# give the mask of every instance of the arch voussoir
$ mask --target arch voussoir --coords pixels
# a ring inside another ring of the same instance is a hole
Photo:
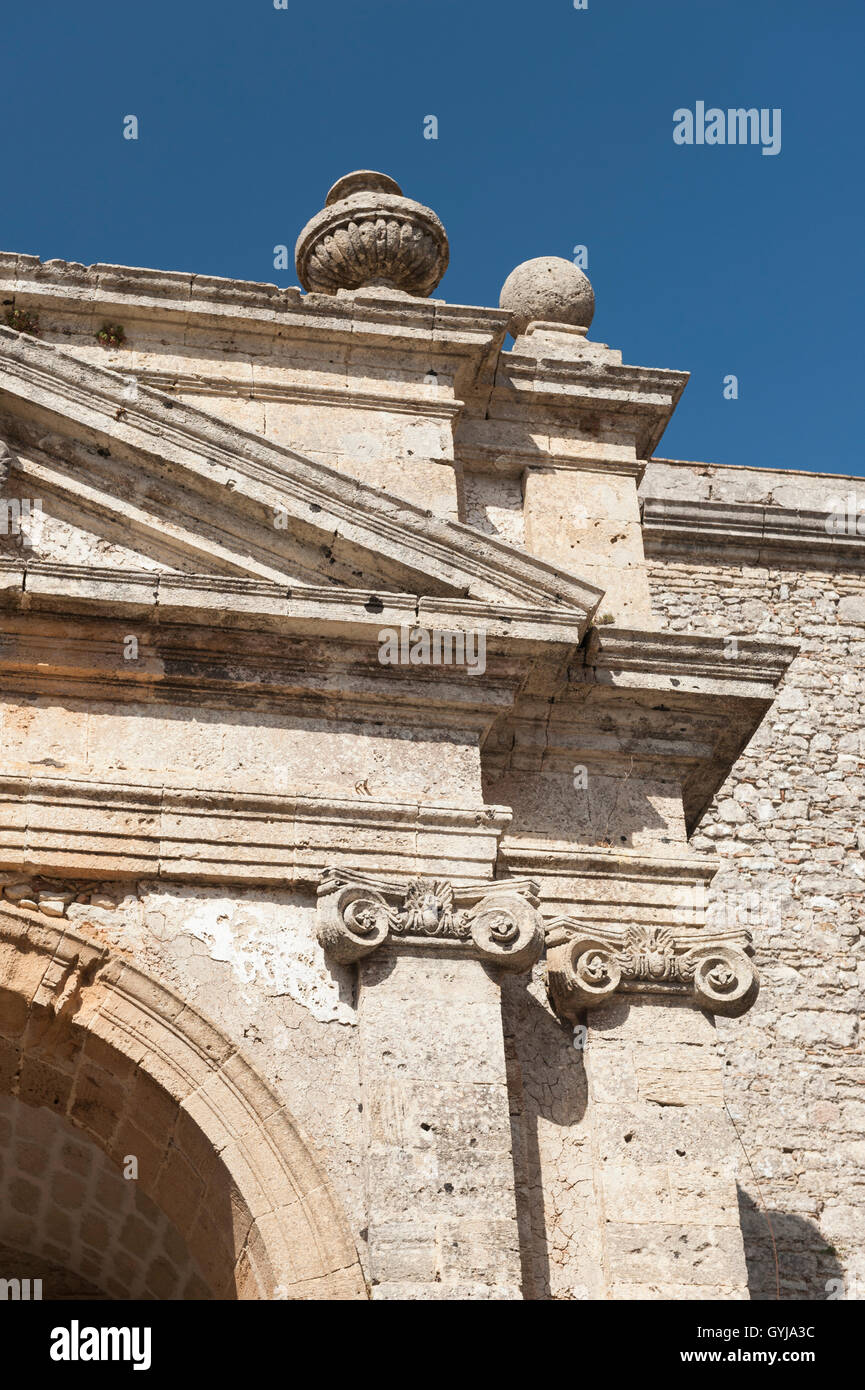
[[[107,947],[66,926],[54,928],[32,912],[0,905],[0,1091],[30,1105],[49,1107],[88,1135],[120,1167],[134,1155],[141,1187],[182,1236],[211,1296],[225,1298],[357,1298],[367,1294],[346,1220],[304,1135],[276,1096],[220,1030],[170,990]]]

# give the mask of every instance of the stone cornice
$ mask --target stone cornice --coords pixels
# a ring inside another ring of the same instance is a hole
[[[577,763],[585,766],[590,776],[643,779],[680,788],[689,835],[770,707],[780,681],[798,650],[797,644],[742,640],[734,652],[724,639],[663,632],[637,632],[604,625],[593,629],[569,666],[567,684],[551,702],[528,687],[518,696],[513,711],[494,725],[484,744],[485,766],[492,777],[544,771],[568,778]],[[542,848],[545,840],[520,829],[504,847],[505,853]]]
[[[63,563],[0,559],[0,605],[25,612],[76,613],[94,618],[128,617],[151,624],[187,624],[221,631],[276,632],[288,636],[317,635],[374,642],[380,629],[403,625],[468,632],[482,632],[502,650],[534,654],[549,645],[574,646],[579,642],[583,624],[576,615],[551,613],[548,609],[444,597],[418,598],[412,594],[275,583],[230,577],[68,565]]]
[[[303,297],[300,287],[281,288],[273,284],[235,280],[192,273],[98,263],[90,265],[56,259],[43,262],[39,256],[3,251],[0,255],[0,271],[4,288],[19,291],[28,290],[47,299],[63,297],[90,302],[95,298],[135,298],[186,310],[190,303],[212,303],[214,311],[226,314],[233,308],[284,310],[301,302]]]
[[[649,930],[662,929],[677,934],[703,928],[709,906],[708,891],[721,861],[708,855],[681,852],[672,856],[619,847],[532,844],[512,835],[506,826],[499,845],[498,871],[538,878],[543,911],[552,922],[567,919],[579,923],[582,933],[622,933],[630,927]]]
[[[582,649],[585,663],[570,670],[575,691],[581,700],[581,688],[588,684],[593,691],[608,690],[611,697],[632,699],[637,691],[654,691],[661,697],[654,706],[683,715],[690,727],[691,752],[679,761],[686,829],[690,835],[770,707],[780,683],[799,650],[798,643],[743,638],[733,649],[725,639],[663,632],[647,633],[606,627],[594,629]],[[676,758],[673,746],[664,751],[663,738],[655,751],[660,771],[664,761],[674,776]]]
[[[262,324],[273,323],[290,329],[294,324],[326,331],[328,325],[353,319],[366,320],[370,330],[405,325],[447,328],[463,333],[483,325],[484,331],[504,339],[510,319],[509,313],[498,308],[450,304],[441,299],[388,296],[371,288],[327,294],[305,294],[299,286],[282,287],[266,282],[254,282],[192,273],[98,263],[89,266],[61,260],[43,262],[38,256],[0,251],[0,288],[7,294],[19,294],[38,307],[68,301],[80,312],[97,317],[110,309],[125,309],[142,318],[156,310],[168,316],[182,316],[185,323],[206,315],[222,325],[230,318],[233,328],[261,332]]]
[[[720,862],[717,858],[693,854],[673,856],[650,855],[640,851],[598,847],[544,848],[514,841],[503,847],[501,857],[511,873],[521,873],[551,879],[561,878],[606,881],[620,885],[626,882],[689,886],[699,883],[708,884],[717,872]]]
[[[176,392],[183,395],[226,396],[291,404],[316,405],[444,419],[455,419],[464,410],[464,402],[442,394],[435,388],[427,388],[424,394],[398,394],[385,389],[374,393],[353,389],[349,384],[329,387],[298,382],[257,381],[253,372],[250,380],[241,379],[233,380],[213,375],[166,372],[145,369],[135,372],[139,381],[159,392]]]
[[[77,439],[103,443],[103,451],[91,448],[86,459],[92,482],[111,451],[145,474],[154,473],[154,489],[176,488],[177,506],[189,512],[188,533],[201,535],[202,523],[225,542],[217,559],[250,576],[274,580],[286,577],[287,558],[298,536],[312,556],[324,546],[335,568],[334,578],[350,585],[360,566],[387,577],[385,588],[399,588],[392,578],[413,575],[420,591],[573,610],[586,624],[600,603],[602,591],[471,527],[438,519],[406,499],[396,498],[315,461],[226,424],[205,413],[140,387],[130,399],[129,383],[120,375],[82,362],[58,350],[7,329],[0,329],[0,378],[3,394],[25,409],[26,420],[47,418]],[[105,467],[101,496],[121,508],[129,485],[129,468]],[[235,539],[238,514],[242,514],[249,536],[241,548]],[[275,529],[272,516],[277,507],[286,513],[291,529]],[[74,490],[84,459],[67,470],[67,487]],[[174,524],[170,514],[153,519],[169,531]],[[251,562],[256,547],[269,562]]]
[[[99,264],[89,266],[57,260],[43,263],[35,256],[0,253],[0,296],[38,311],[43,319],[56,319],[59,341],[88,345],[104,319],[122,320],[132,349],[139,324],[151,337],[156,322],[175,334],[182,345],[186,331],[229,334],[241,345],[245,339],[259,351],[262,343],[304,346],[306,355],[325,352],[336,343],[349,347],[373,347],[404,358],[408,354],[452,361],[456,394],[488,394],[510,317],[506,311],[480,306],[451,305],[442,300],[391,296],[373,288],[327,294],[303,294],[299,288],[186,273]]]
[[[834,569],[841,567],[858,569],[865,564],[865,534],[836,534],[827,529],[828,510],[786,508],[772,505],[701,500],[675,500],[646,496],[642,501],[643,532],[646,555],[702,562],[707,553],[719,555],[729,564],[734,558],[751,565],[807,567]]]
[[[283,716],[326,717],[339,721],[376,720],[403,726],[449,728],[480,738],[512,702],[535,668],[542,642],[514,640],[508,631],[487,640],[483,669],[452,665],[381,663],[379,633],[395,615],[384,608],[370,612],[320,599],[291,598],[212,592],[203,580],[173,587],[171,576],[141,575],[80,570],[70,576],[62,566],[33,566],[22,573],[0,563],[0,673],[6,690],[81,699],[210,705],[221,708],[273,710]],[[458,630],[458,618],[434,607],[403,616],[406,629],[420,624],[432,631]],[[136,650],[130,659],[124,644],[128,635],[135,637]]]
[[[565,410],[570,415],[625,414],[634,421],[636,456],[642,460],[651,456],[659,441],[688,380],[688,374],[680,371],[639,367],[603,361],[577,355],[571,360],[541,358],[522,352],[516,344],[513,352],[501,354],[490,406],[492,413],[507,413],[509,406],[517,405],[523,410],[548,412]]]
[[[610,459],[602,457],[563,457],[544,450],[523,450],[493,442],[485,448],[481,442],[463,443],[457,435],[456,452],[460,464],[468,470],[518,477],[531,468],[561,471],[582,472],[632,478],[637,486],[644,476],[646,461],[642,459]]]
[[[655,688],[686,696],[691,693],[730,695],[771,702],[781,680],[800,649],[798,643],[757,638],[737,640],[735,655],[726,638],[679,633],[630,630],[612,626],[593,627],[570,674],[575,685],[588,681],[623,688]]]

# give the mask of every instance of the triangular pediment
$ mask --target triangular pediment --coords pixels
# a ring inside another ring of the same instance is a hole
[[[435,517],[420,507],[197,409],[30,337],[0,327],[0,438],[7,442],[18,483],[43,502],[47,560],[56,560],[57,534],[82,540],[95,535],[102,543],[97,563],[117,563],[189,572],[475,600],[514,609],[541,609],[589,622],[603,595],[597,588],[469,526]]]

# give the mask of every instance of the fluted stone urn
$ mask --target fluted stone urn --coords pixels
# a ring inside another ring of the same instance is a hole
[[[448,240],[442,222],[431,209],[403,196],[399,185],[387,175],[372,171],[355,171],[338,180],[329,191],[324,209],[313,217],[302,230],[296,245],[296,266],[300,283],[306,290],[332,294],[341,289],[350,290],[368,286],[379,286],[426,298],[443,277],[449,258]]]

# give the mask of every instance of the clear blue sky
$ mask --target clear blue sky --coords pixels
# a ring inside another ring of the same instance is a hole
[[[503,279],[523,259],[586,247],[598,306],[591,336],[623,349],[625,362],[689,369],[693,376],[658,452],[667,457],[862,474],[863,206],[862,72],[865,6],[857,0],[599,0],[578,12],[570,0],[290,0],[283,11],[270,0],[10,1],[4,10],[0,129],[3,176],[0,247],[52,258],[170,268],[291,285],[296,276],[273,268],[273,245],[290,245],[335,178],[357,167],[381,168],[441,215],[451,241],[451,268],[435,294],[454,303],[496,304]],[[759,147],[674,145],[673,110],[699,101],[710,107],[782,108],[782,152],[764,157]],[[138,142],[121,138],[124,115],[140,121]],[[723,377],[738,376],[739,400],[723,400]],[[439,140],[423,139],[423,118],[438,116]]]

